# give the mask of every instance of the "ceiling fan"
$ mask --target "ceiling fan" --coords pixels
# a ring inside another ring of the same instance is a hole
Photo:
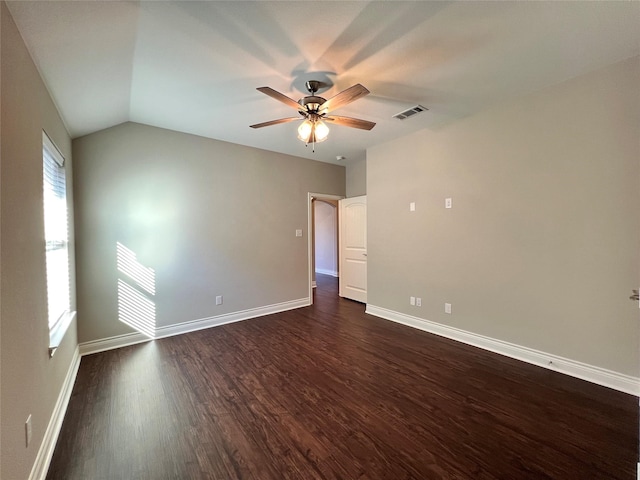
[[[315,152],[315,144],[326,140],[329,130],[325,122],[333,124],[366,130],[370,130],[375,126],[374,122],[349,117],[330,115],[330,112],[348,104],[370,93],[363,85],[357,84],[337,94],[328,100],[315,94],[328,84],[310,79],[305,85],[310,94],[302,98],[297,102],[289,97],[269,87],[259,87],[257,90],[297,110],[301,117],[289,117],[251,125],[250,128],[260,128],[273,125],[304,119],[298,129],[298,138],[307,144],[312,143]]]

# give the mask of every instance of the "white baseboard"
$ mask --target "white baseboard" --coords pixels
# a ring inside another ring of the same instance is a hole
[[[185,322],[163,327],[156,328],[156,335],[152,338],[137,332],[86,342],[80,344],[80,352],[82,356],[136,344],[156,339],[173,336],[244,320],[268,315],[311,305],[309,297],[256,308],[254,308]]]
[[[78,371],[81,358],[79,348],[76,348],[61,390],[56,403],[33,466],[28,480],[45,480],[56,444],[62,425]]]
[[[518,345],[484,336],[427,320],[372,305],[367,305],[366,313],[464,343],[562,373],[633,395],[640,396],[640,378],[634,377],[602,368]]]
[[[163,338],[209,328],[235,322],[277,313],[311,305],[309,297],[300,299],[236,312],[185,322],[156,329],[156,338]]]
[[[130,333],[82,343],[79,343],[80,355],[83,356],[110,350],[145,342],[152,340],[152,338],[137,332]]]
[[[333,270],[328,270],[324,269],[316,268],[315,272],[321,274],[337,277],[339,276],[337,271]]]

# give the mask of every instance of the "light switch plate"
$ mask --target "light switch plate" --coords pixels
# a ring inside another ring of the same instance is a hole
[[[415,211],[416,209],[416,207],[415,202],[410,202],[410,203],[409,207],[410,211]]]

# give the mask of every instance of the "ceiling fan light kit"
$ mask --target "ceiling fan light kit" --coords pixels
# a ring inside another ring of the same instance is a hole
[[[329,133],[329,129],[323,121],[317,119],[314,121],[307,119],[302,122],[298,129],[298,138],[306,144],[312,143],[313,144],[322,142],[327,139]]]
[[[376,123],[354,118],[328,115],[330,111],[340,108],[370,93],[364,86],[357,84],[339,93],[328,100],[316,95],[317,91],[327,85],[322,82],[310,80],[305,85],[310,94],[302,98],[297,102],[283,94],[269,87],[259,87],[257,90],[297,110],[303,120],[298,129],[298,138],[307,145],[311,143],[315,153],[315,143],[319,143],[327,139],[329,133],[329,129],[325,122],[331,122],[335,124],[359,129],[370,130],[374,127]],[[252,125],[251,128],[259,128],[299,120],[297,117],[288,117]]]

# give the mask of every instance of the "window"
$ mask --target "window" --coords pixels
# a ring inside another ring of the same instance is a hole
[[[68,229],[65,162],[63,157],[47,135],[43,131],[43,177],[44,221],[46,256],[47,301],[48,305],[48,323],[50,334],[50,355],[54,352],[61,340],[72,318],[70,310],[70,285],[68,239]]]

